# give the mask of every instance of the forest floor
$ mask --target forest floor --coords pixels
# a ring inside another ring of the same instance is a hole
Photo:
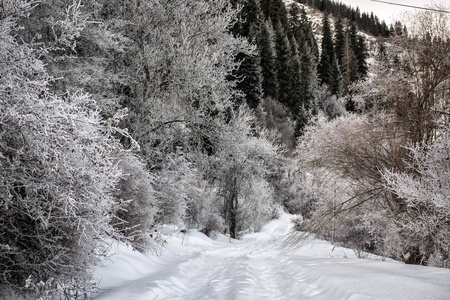
[[[119,244],[112,248],[117,254],[95,271],[95,275],[101,282],[95,300],[183,299],[190,300],[211,299],[215,300],[228,299],[257,300],[269,299],[274,300],[289,299],[347,299],[352,300],[391,299],[450,299],[450,269],[407,265],[398,262],[384,261],[378,257],[357,258],[353,250],[334,246],[328,242],[320,240],[314,240],[294,250],[286,251],[280,246],[291,227],[290,215],[282,214],[280,218],[266,225],[261,232],[244,235],[240,240],[230,240],[227,236],[219,235],[213,240],[193,229],[184,234],[174,227],[163,227],[161,232],[169,242],[160,256],[146,256]]]

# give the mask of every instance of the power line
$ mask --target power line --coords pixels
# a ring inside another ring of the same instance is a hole
[[[372,2],[376,2],[393,5],[405,7],[419,9],[430,11],[438,12],[443,13],[450,13],[450,11],[448,11],[437,9],[422,7],[410,5],[403,4],[391,2],[384,1],[378,0],[371,0]]]

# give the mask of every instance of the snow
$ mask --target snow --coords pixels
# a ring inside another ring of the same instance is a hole
[[[101,282],[95,300],[133,299],[185,299],[189,300],[210,299],[246,299],[339,299],[358,300],[381,299],[449,299],[450,291],[450,269],[406,265],[401,263],[357,258],[353,250],[334,246],[328,242],[319,240],[312,241],[292,251],[287,251],[281,247],[284,238],[291,228],[291,215],[282,214],[280,218],[266,225],[261,232],[245,235],[241,240],[231,240],[227,236],[219,235],[214,241],[196,230],[189,230],[186,234],[173,227],[164,227],[161,232],[166,237],[168,244],[161,256],[146,256],[119,244],[113,248],[117,253],[112,259],[96,270],[96,276]]]

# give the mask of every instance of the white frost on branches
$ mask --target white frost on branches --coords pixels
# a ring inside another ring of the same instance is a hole
[[[114,223],[117,200],[113,193],[122,173],[117,164],[117,156],[124,150],[115,136],[118,132],[127,135],[126,131],[115,129],[118,120],[103,120],[95,103],[86,94],[76,93],[62,97],[51,94],[48,89],[50,78],[40,60],[36,58],[35,51],[25,43],[17,43],[11,33],[18,28],[15,22],[21,14],[13,11],[9,14],[7,9],[0,18],[0,216],[0,286],[23,292],[33,292],[35,296],[45,296],[57,291],[69,298],[76,293],[88,294],[91,288],[91,268],[103,254],[106,246],[105,237],[117,235],[112,223]],[[22,16],[33,2],[5,1],[5,8],[11,8],[11,4],[19,3],[24,10]],[[118,113],[117,118],[123,117]]]
[[[447,126],[440,131],[440,136],[436,141],[429,145],[418,146],[409,148],[411,160],[408,164],[408,172],[398,173],[387,170],[384,174],[387,188],[399,197],[405,200],[408,207],[409,219],[401,224],[419,239],[433,240],[434,249],[425,249],[434,253],[436,260],[441,252],[446,253],[450,253],[450,228],[449,224],[450,216],[450,127]]]

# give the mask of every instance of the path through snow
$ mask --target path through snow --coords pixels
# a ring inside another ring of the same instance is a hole
[[[197,231],[190,231],[185,235],[177,231],[166,228],[165,232],[168,236],[169,244],[161,257],[147,257],[118,244],[118,255],[96,271],[96,276],[101,280],[100,291],[95,300],[134,300],[169,299],[198,300],[202,299],[225,300],[339,299],[359,300],[378,299],[450,299],[450,270],[427,267],[406,265],[394,262],[386,262],[356,258],[352,250],[333,246],[324,241],[315,241],[292,252],[286,253],[279,248],[283,238],[291,227],[289,215],[284,214],[264,227],[263,232],[246,235],[240,240],[229,241],[225,236],[219,236],[217,240],[212,240]]]

